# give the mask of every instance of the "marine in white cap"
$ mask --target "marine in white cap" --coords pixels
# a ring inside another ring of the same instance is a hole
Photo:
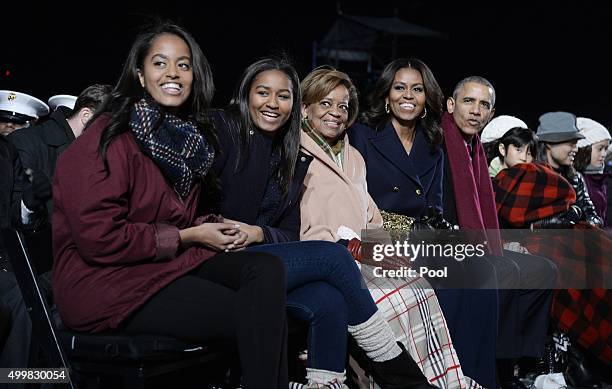
[[[0,135],[5,136],[20,128],[26,127],[39,118],[49,113],[49,107],[42,101],[34,97],[27,94],[8,90],[0,90]]]
[[[94,84],[84,89],[79,95],[72,109],[60,104],[44,122],[15,132],[5,137],[18,150],[23,169],[30,169],[36,173],[40,172],[44,176],[51,182],[54,174],[56,162],[61,153],[80,135],[88,122],[111,89],[109,85]],[[49,200],[47,207],[50,215],[53,207]],[[60,102],[56,98],[53,102]]]

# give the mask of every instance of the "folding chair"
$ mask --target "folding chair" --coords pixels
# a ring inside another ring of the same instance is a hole
[[[19,231],[2,228],[0,236],[14,271],[32,322],[32,349],[35,354],[41,349],[46,359],[44,367],[70,368],[71,383],[67,386],[69,389],[99,387],[105,377],[118,376],[122,381],[124,388],[144,388],[147,379],[201,365],[226,366],[226,362],[232,356],[230,352],[215,349],[211,346],[190,344],[173,338],[155,335],[136,335],[121,333],[89,334],[57,328],[52,318],[50,308],[42,292],[37,278],[38,274],[29,254],[23,234]],[[207,383],[205,378],[201,384],[203,386]],[[223,376],[225,371],[218,371]]]

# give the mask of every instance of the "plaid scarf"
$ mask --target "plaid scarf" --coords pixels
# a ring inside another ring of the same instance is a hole
[[[214,149],[207,142],[194,123],[190,121],[185,121],[168,113],[161,112],[156,103],[145,98],[135,103],[130,115],[129,127],[144,151],[156,164],[178,194],[183,198],[188,195],[196,179],[204,177],[213,163]]]
[[[486,231],[489,248],[494,255],[502,255],[501,238],[498,231],[499,227],[495,206],[494,196],[491,181],[488,172],[487,162],[483,147],[477,134],[473,139],[473,147],[474,151],[471,160],[463,137],[451,114],[447,112],[442,117],[442,125],[444,132],[444,140],[449,161],[459,224],[461,229]]]
[[[344,170],[342,165],[344,154],[344,139],[341,135],[333,146],[331,145],[314,130],[311,125],[309,119],[302,119],[302,130],[312,138],[317,145],[323,149],[328,156],[332,159],[341,170]]]
[[[534,222],[554,215],[567,210],[576,200],[576,194],[570,183],[563,177],[545,165],[532,163],[519,164],[501,171],[493,180],[498,216],[503,224],[515,228],[527,227]]]

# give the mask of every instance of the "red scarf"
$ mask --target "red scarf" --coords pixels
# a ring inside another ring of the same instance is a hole
[[[472,142],[474,152],[471,161],[464,139],[451,114],[447,113],[443,114],[442,123],[447,154],[449,159],[458,219],[460,228],[470,230],[487,230],[487,238],[491,252],[497,255],[502,255],[502,249],[494,195],[491,180],[489,176],[486,156],[478,135],[474,135]]]

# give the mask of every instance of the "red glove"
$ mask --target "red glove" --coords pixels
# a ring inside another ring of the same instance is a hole
[[[357,238],[352,238],[349,242],[347,247],[349,251],[355,260],[360,261],[361,261],[361,241]]]

